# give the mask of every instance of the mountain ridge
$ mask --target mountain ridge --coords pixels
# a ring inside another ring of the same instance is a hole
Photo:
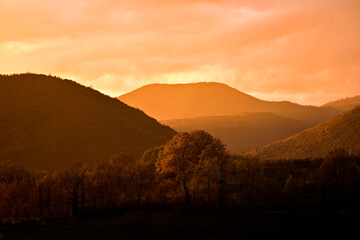
[[[198,82],[200,83],[180,84],[152,84],[144,86],[121,96],[118,99],[134,107],[141,109],[149,115],[159,120],[164,120],[190,118],[204,116],[229,115],[235,115],[244,112],[270,112],[284,117],[296,119],[314,125],[327,120],[339,112],[333,108],[329,108],[310,106],[304,106],[299,104],[286,101],[278,102],[261,100],[222,83],[212,82]]]
[[[360,106],[360,95],[356,95],[358,96],[348,97],[344,98],[329,102],[321,106],[326,107],[331,107],[342,111],[343,112],[348,111],[352,109],[357,106]]]
[[[324,157],[329,151],[335,148],[344,148],[355,154],[360,154],[360,107],[355,107],[355,108],[340,115],[336,116],[329,120],[314,127],[305,130],[293,136],[268,145],[264,147],[253,150],[246,154],[252,156],[262,159],[273,159],[304,158]]]
[[[271,113],[243,113],[238,115],[218,116],[209,116],[184,119],[165,120],[160,122],[180,132],[181,131],[204,130],[216,137],[222,140],[232,154],[240,154],[251,150],[258,147],[264,146],[272,142],[288,137],[309,127],[309,124],[296,120],[279,116]]]
[[[144,151],[151,147],[163,144],[176,133],[171,128],[162,125],[156,120],[147,116],[143,111],[130,107],[117,99],[110,97],[88,87],[82,86],[74,81],[38,74],[18,74],[14,75],[0,75],[0,130],[5,133],[0,136],[0,158],[7,160],[13,159],[18,163],[26,167],[35,169],[40,168],[51,170],[65,167],[74,161],[82,161],[91,165],[102,160],[106,160],[113,154],[124,152],[138,156]]]

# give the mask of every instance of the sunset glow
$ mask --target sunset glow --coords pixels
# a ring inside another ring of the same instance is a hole
[[[297,0],[291,1],[257,0],[234,1],[228,0],[191,0],[175,1],[153,0],[141,1],[103,0],[68,0],[56,1],[34,0],[0,0],[0,73],[6,74],[28,72],[50,74],[72,79],[115,97],[149,83],[183,83],[207,81],[213,81],[225,83],[242,91],[266,100],[288,100],[300,103],[319,105],[332,100],[360,94],[360,0]]]

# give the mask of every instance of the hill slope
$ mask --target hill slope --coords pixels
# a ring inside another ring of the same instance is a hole
[[[259,149],[254,150],[248,153],[253,156],[259,157],[260,159],[299,158],[318,157],[322,157],[326,155],[328,151],[338,147],[343,147],[355,154],[360,154],[360,106],[354,109],[341,115],[335,117],[328,121],[310,129],[304,131],[296,135],[269,145]]]
[[[43,75],[27,74],[0,77],[0,159],[5,160],[12,159],[30,169],[43,169],[52,170],[67,167],[74,161],[83,161],[89,164],[108,159],[113,153],[126,152],[137,156],[150,147],[163,144],[175,134],[173,130],[160,124],[140,111],[130,107],[116,99],[111,98],[96,91],[71,81]]]
[[[234,154],[238,154],[249,151],[255,148],[261,147],[273,142],[290,136],[300,132],[310,126],[303,122],[287,118],[281,117],[271,113],[245,113],[241,115],[223,116],[200,117],[196,118],[171,120],[161,121],[165,124],[178,131],[204,130],[216,137],[220,138],[227,146],[230,152]]]
[[[360,106],[360,95],[357,96],[351,97],[350,97],[337,100],[323,105],[323,107],[331,107],[339,110],[343,112],[348,111],[352,109],[357,106]]]
[[[190,118],[203,116],[232,115],[240,114],[244,112],[270,112],[278,115],[303,121],[308,123],[314,125],[329,119],[339,112],[331,108],[325,108],[309,106],[304,106],[288,102],[275,102],[263,101],[241,92],[224,84],[211,82],[212,83],[204,83],[180,84],[153,84],[144,86],[129,93],[122,95],[118,99],[134,107],[141,109],[149,115],[159,120]]]

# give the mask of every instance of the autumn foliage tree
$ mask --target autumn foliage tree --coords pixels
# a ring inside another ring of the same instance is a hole
[[[52,192],[54,184],[52,173],[50,173],[43,171],[36,171],[34,175],[36,188],[37,188],[38,201],[39,213],[41,219],[44,218],[44,209],[46,209],[47,213],[47,219],[51,219],[52,207]]]
[[[190,198],[196,196],[201,198],[204,191],[207,193],[207,199],[210,200],[211,194],[217,192],[220,199],[226,176],[226,168],[229,158],[225,148],[221,141],[213,137],[204,131],[194,131],[189,133],[183,132],[177,134],[167,143],[159,153],[157,164],[157,170],[162,178],[173,181],[177,191],[182,192],[185,203],[190,206]]]
[[[144,185],[142,189],[147,190],[143,193],[146,202],[152,202],[156,199],[158,198],[159,190],[159,184],[160,184],[157,170],[156,165],[159,154],[159,152],[164,148],[160,147],[155,147],[150,149],[145,152],[137,163],[137,167],[141,169],[141,171],[136,173],[141,173],[143,181],[144,181]],[[140,186],[135,183],[135,187],[137,187],[140,191]],[[139,198],[139,204],[140,202],[141,198],[140,200]],[[138,178],[140,179],[140,175]],[[140,182],[137,183],[140,184]]]
[[[123,153],[116,154],[109,159],[98,163],[94,166],[86,166],[80,162],[76,162],[68,169],[52,172],[40,171],[30,172],[10,161],[0,161],[0,223],[5,222],[17,223],[36,219],[40,221],[52,221],[62,219],[70,219],[94,216],[118,216],[128,209],[138,209],[156,207],[164,208],[180,206],[203,207],[218,208],[226,200],[226,206],[230,206],[249,209],[274,207],[291,212],[310,204],[317,205],[321,194],[321,204],[336,210],[340,207],[353,210],[359,209],[360,191],[360,159],[343,149],[334,149],[323,159],[303,159],[259,160],[245,156],[229,156],[223,142],[204,131],[187,132],[179,133],[163,146],[152,148],[145,152],[140,159],[136,160],[130,155]]]
[[[158,154],[161,148],[152,148],[145,152],[141,158],[133,165],[131,172],[131,183],[135,193],[137,199],[137,203],[139,206],[143,198],[146,198],[147,201],[150,201],[154,199],[155,189],[156,184],[157,186],[157,178],[156,163],[158,156]]]
[[[320,168],[321,199],[325,207],[327,201],[334,206],[332,207],[338,207],[344,203],[344,199],[350,199],[353,203],[359,200],[360,169],[359,160],[358,158],[351,154],[343,148],[337,148],[327,154]]]
[[[33,203],[36,201],[34,199],[36,195],[32,175],[23,168],[17,165],[12,161],[0,161],[0,220],[11,221],[17,222],[20,221],[29,221],[34,212],[35,207]]]
[[[84,210],[85,196],[85,181],[87,170],[86,166],[80,162],[75,162],[71,168],[64,172],[62,178],[63,182],[62,182],[67,192],[71,202],[72,214],[72,218],[76,218],[83,214]]]
[[[134,159],[130,154],[120,153],[111,156],[110,160],[101,162],[89,171],[89,181],[93,187],[88,190],[89,200],[88,198],[88,204],[92,210],[108,211],[116,214],[119,208],[127,203],[129,192],[130,194],[131,176],[132,167],[134,164]]]

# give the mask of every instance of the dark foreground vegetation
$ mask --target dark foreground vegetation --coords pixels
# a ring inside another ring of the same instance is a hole
[[[356,239],[357,234],[358,220],[357,216],[346,214],[329,215],[324,216],[312,211],[291,214],[275,212],[253,211],[249,212],[243,211],[226,211],[216,212],[212,211],[204,212],[196,211],[192,213],[188,212],[160,211],[153,212],[145,211],[127,211],[117,217],[95,218],[64,222],[40,224],[5,225],[0,228],[6,239],[25,239],[29,240],[62,239],[177,239]]]
[[[78,162],[65,171],[53,172],[29,172],[10,161],[1,161],[0,166],[0,230],[7,239],[23,238],[30,239],[76,239],[82,237],[86,239],[111,239],[119,236],[129,239],[149,238],[162,239],[231,239],[275,236],[292,238],[312,238],[342,236],[355,231],[360,209],[360,159],[343,149],[334,149],[323,159],[283,160],[261,161],[240,156],[229,156],[222,142],[203,131],[196,131],[189,133],[179,133],[163,147],[149,149],[137,162],[128,154],[116,154],[108,161],[102,162],[90,168]]]

